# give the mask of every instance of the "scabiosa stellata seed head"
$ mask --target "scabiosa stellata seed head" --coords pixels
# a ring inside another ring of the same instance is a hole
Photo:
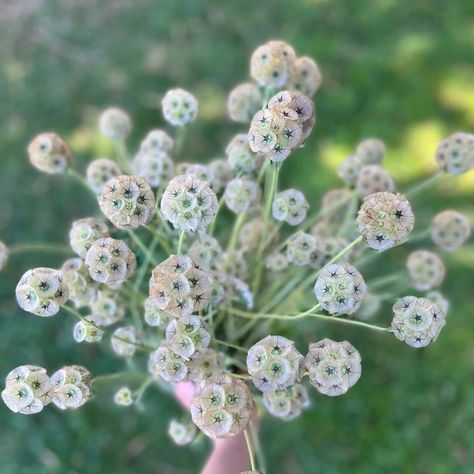
[[[172,223],[175,228],[190,231],[203,230],[207,228],[214,218],[217,211],[218,203],[217,198],[215,194],[206,183],[188,175],[179,175],[171,180],[165,190],[161,202],[161,211],[166,219]]]
[[[367,291],[366,285],[363,277],[357,269],[348,263],[344,263],[332,264],[325,266],[320,272],[314,287],[314,292],[319,303],[325,310],[331,314],[353,314],[359,307],[361,302]]]
[[[102,192],[105,184],[111,179],[123,174],[119,166],[113,161],[107,158],[100,158],[93,161],[87,166],[86,175],[87,182],[92,190],[98,195]]]
[[[82,406],[92,398],[91,383],[91,373],[82,366],[74,365],[72,366],[66,366],[54,373],[51,377],[51,382],[53,386],[53,403],[62,410],[71,409],[76,409]]]
[[[321,268],[325,265],[344,248],[350,243],[345,238],[339,237],[328,237],[322,236],[313,233],[316,238],[316,249],[311,253],[309,265],[316,269]],[[346,261],[351,257],[351,252],[349,251],[338,260],[341,261]]]
[[[209,167],[214,176],[214,180],[212,184],[212,188],[216,194],[217,193],[220,192],[233,177],[233,173],[229,163],[227,159],[223,158],[216,158],[209,163]]]
[[[129,387],[120,387],[114,395],[114,402],[116,405],[123,406],[129,406],[133,404],[133,398],[132,393]]]
[[[322,74],[316,62],[312,58],[306,57],[299,57],[294,62],[290,72],[288,89],[294,89],[309,97],[313,96],[320,87],[322,82]]]
[[[111,343],[113,351],[118,355],[122,357],[131,357],[135,354],[136,350],[136,345],[138,342],[138,336],[137,329],[133,326],[124,326],[116,329],[113,333],[111,337]]]
[[[320,393],[330,396],[338,396],[347,392],[359,379],[361,375],[361,358],[359,353],[348,341],[338,342],[326,338],[318,342],[310,344],[308,353],[306,357],[306,369],[308,370],[310,382]]]
[[[168,314],[161,310],[159,302],[156,298],[151,298],[149,297],[144,300],[144,318],[146,323],[150,326],[164,328],[168,325],[170,319]]]
[[[8,253],[8,248],[1,240],[0,242],[0,271],[5,267],[8,260],[9,252]]]
[[[364,165],[361,169],[357,177],[356,184],[355,182],[356,189],[360,197],[364,198],[372,194],[380,192],[393,192],[395,188],[394,182],[390,174],[379,165]]]
[[[65,172],[69,165],[72,159],[72,154],[70,149],[66,142],[55,133],[42,133],[34,138],[28,147],[29,160],[33,166],[43,172],[52,174]]]
[[[296,383],[301,381],[304,370],[304,358],[296,348],[294,342],[282,336],[271,336],[269,335],[255,344],[249,349],[247,357],[247,364],[248,372],[251,377],[254,384],[260,391],[265,392],[282,390]]]
[[[471,228],[469,220],[465,215],[453,210],[445,210],[434,217],[431,227],[431,240],[440,248],[448,252],[454,251],[460,247],[469,239],[471,232]]]
[[[103,238],[95,241],[86,254],[85,262],[89,269],[90,276],[97,282],[105,284],[113,288],[118,286],[124,282],[127,278],[133,274],[136,268],[136,261],[135,256],[124,241],[111,238]]]
[[[34,269],[28,270],[21,278],[16,288],[16,298],[19,305],[22,309],[33,314],[44,317],[49,317],[55,315],[63,305],[67,302],[69,293],[68,288],[62,276],[60,271],[49,268],[40,267]]]
[[[94,299],[97,293],[97,284],[91,278],[87,267],[82,259],[77,257],[66,260],[61,267],[60,271],[64,281],[68,287],[69,291],[69,298],[75,305],[78,308],[86,306]]]
[[[243,225],[239,235],[239,240],[244,251],[250,251],[257,250],[264,228],[262,218],[258,217],[246,222]],[[271,243],[275,243],[278,238],[278,230],[274,222],[272,221],[267,224],[266,233],[267,231],[267,238],[271,238]]]
[[[92,319],[90,315],[83,320],[80,321],[74,326],[73,333],[74,340],[79,343],[83,342],[92,343],[96,343],[101,341],[104,335],[104,331],[98,328],[96,324],[91,324]]]
[[[386,153],[386,148],[384,142],[379,139],[375,138],[370,138],[362,141],[357,145],[355,154],[358,156],[362,164],[363,165],[380,164],[383,160]]]
[[[168,347],[176,353],[187,359],[191,358],[197,351],[201,351],[209,346],[211,337],[203,322],[199,316],[194,315],[191,315],[171,320],[166,329],[166,340]]]
[[[472,134],[458,132],[449,136],[438,145],[436,152],[436,160],[439,167],[448,173],[456,175],[466,172],[474,168],[474,135]]]
[[[132,123],[128,114],[122,109],[115,107],[111,107],[102,112],[99,119],[99,126],[101,133],[111,140],[124,141],[129,135],[132,129]]]
[[[258,157],[250,148],[247,134],[238,134],[232,138],[225,151],[228,159],[229,165],[233,172],[238,176],[248,175],[254,172],[259,167],[260,163]]]
[[[294,50],[288,43],[278,40],[274,40],[266,43],[258,47],[253,53],[251,57],[250,68],[250,75],[262,88],[276,89],[284,87],[288,81],[296,56]]]
[[[220,262],[223,252],[217,240],[213,237],[204,233],[199,233],[198,237],[189,248],[188,254],[192,259],[195,264],[206,269],[216,269],[219,262]]]
[[[149,132],[143,140],[140,145],[140,151],[144,152],[145,154],[149,153],[151,154],[161,152],[170,153],[173,149],[174,145],[174,141],[164,130],[156,129]]]
[[[317,249],[317,239],[312,235],[299,230],[288,239],[286,247],[286,257],[289,262],[299,266],[305,266],[310,264],[313,252]]]
[[[309,207],[309,205],[303,193],[295,189],[289,189],[275,195],[272,206],[273,217],[279,221],[283,221],[293,226],[299,225],[305,218]]]
[[[184,446],[190,444],[193,440],[195,436],[197,430],[195,425],[190,422],[186,423],[182,423],[175,419],[172,419],[168,426],[168,434],[175,444],[179,446]]]
[[[155,188],[168,181],[173,176],[174,164],[167,152],[159,150],[140,149],[140,150],[133,160],[133,167],[135,175],[144,178],[151,187]]]
[[[94,218],[85,218],[73,222],[69,235],[70,244],[73,251],[83,258],[85,258],[89,249],[96,240],[110,236],[109,235],[109,230],[105,223],[101,220]]]
[[[159,347],[150,354],[148,361],[148,370],[153,377],[160,379],[160,378],[167,382],[171,382],[175,383],[183,381],[187,379],[189,372],[187,364],[187,360],[169,348],[169,347],[166,343],[162,343]]]
[[[226,375],[221,375],[212,377],[203,381],[197,388],[191,403],[191,413],[193,421],[200,430],[209,437],[213,439],[220,438],[226,438],[237,435],[245,429],[250,421],[254,405],[253,399],[248,385],[242,380]]]
[[[365,239],[371,248],[381,251],[402,244],[408,237],[414,226],[415,219],[410,204],[405,197],[399,194],[384,192],[380,192],[367,197],[359,210],[357,219],[358,229],[360,233]]]
[[[287,268],[289,264],[288,260],[285,253],[281,252],[273,252],[266,257],[265,262],[265,266],[269,271],[279,272]]]
[[[363,166],[361,159],[356,155],[350,155],[341,163],[338,169],[338,175],[346,184],[350,186],[355,185],[360,172]]]
[[[7,376],[5,380],[5,388],[2,392],[2,398],[4,402],[11,411],[27,415],[39,413],[42,409],[52,401],[53,393],[53,387],[47,374],[45,369],[34,365],[23,365],[12,370]]]
[[[105,185],[99,197],[99,206],[104,214],[117,228],[122,229],[136,228],[147,223],[152,219],[155,209],[155,196],[148,183],[143,177],[123,175],[111,179]]]
[[[213,173],[210,167],[206,165],[200,164],[191,164],[187,169],[185,174],[190,176],[205,183],[215,192],[214,185],[215,178]]]
[[[265,406],[270,414],[286,421],[290,421],[300,416],[303,409],[308,407],[310,403],[306,387],[301,384],[296,384],[291,387],[284,390],[280,390],[272,392],[265,392],[262,397],[264,406]]]
[[[351,196],[351,192],[345,188],[336,188],[330,190],[323,195],[321,206],[321,210],[325,213],[326,219],[334,220],[337,221],[345,216],[349,205]]]
[[[211,377],[223,374],[225,365],[224,356],[223,354],[212,349],[208,348],[198,351],[187,364],[188,365],[189,373],[188,379],[196,383],[198,383]]]
[[[196,118],[198,111],[198,101],[193,95],[185,90],[177,88],[177,89],[168,90],[162,100],[162,109],[165,120],[174,126],[183,126],[194,120]]]
[[[254,181],[247,179],[236,178],[228,182],[225,189],[224,198],[227,207],[232,211],[238,214],[247,212],[253,208],[258,201],[260,196],[260,190],[258,184]]]
[[[125,303],[118,293],[111,290],[106,287],[100,289],[97,293],[96,297],[90,302],[91,315],[90,318],[93,322],[100,326],[104,326],[104,327],[112,325],[124,318],[125,314]]]
[[[261,106],[263,99],[261,94],[257,86],[251,83],[244,83],[236,86],[230,93],[228,97],[227,106],[229,116],[234,122],[248,123]]]
[[[438,291],[431,291],[427,293],[426,292],[425,298],[436,304],[443,314],[447,315],[449,308],[449,301]]]
[[[445,267],[443,262],[439,256],[432,252],[424,250],[418,250],[411,253],[407,259],[406,266],[410,276],[411,282],[411,286],[415,289],[421,291],[426,291],[440,286],[444,279],[445,275]]]
[[[412,296],[408,296],[400,299],[393,305],[394,316],[391,325],[394,334],[396,338],[415,348],[425,347],[436,339],[445,324],[445,313],[433,302],[425,298],[419,298]]]

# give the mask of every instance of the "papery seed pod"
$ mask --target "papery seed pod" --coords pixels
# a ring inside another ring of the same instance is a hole
[[[156,298],[149,298],[144,299],[144,318],[147,324],[151,326],[156,327],[164,328],[168,325],[170,320],[169,316],[165,312],[160,309],[160,305]]]
[[[225,151],[230,167],[236,176],[240,176],[252,174],[256,170],[258,169],[260,163],[258,157],[250,148],[247,134],[238,134],[232,138]]]
[[[117,355],[124,357],[131,357],[135,354],[136,350],[136,345],[138,342],[138,336],[136,328],[133,326],[124,326],[116,329],[113,333],[111,337],[111,342],[112,348]]]
[[[187,379],[189,371],[186,360],[168,347],[166,343],[162,343],[157,349],[150,354],[148,361],[148,369],[151,375],[156,378],[160,378],[167,382],[171,382],[175,383],[183,381]]]
[[[151,189],[150,186],[144,178],[137,176],[122,175],[108,181],[105,185],[99,197],[99,206],[104,214],[117,228],[122,229],[136,228],[147,223],[152,219],[156,207],[154,194]]]
[[[472,134],[458,132],[449,136],[438,145],[436,152],[436,160],[439,167],[449,173],[456,175],[466,172],[474,168],[474,135]]]
[[[227,106],[229,116],[234,122],[248,123],[261,106],[263,99],[258,87],[251,83],[244,83],[236,86],[230,93],[228,97]]]
[[[53,391],[53,387],[47,374],[45,369],[37,366],[29,365],[23,365],[12,370],[7,376],[5,380],[5,388],[2,392],[2,399],[9,409],[14,412],[28,415],[38,413],[47,405],[52,401]]]
[[[109,230],[104,222],[95,218],[85,218],[73,222],[69,235],[70,244],[73,251],[78,254],[81,258],[85,258],[88,250],[96,240],[109,236]]]
[[[290,189],[276,194],[273,201],[272,208],[273,217],[279,221],[284,221],[290,225],[295,226],[300,224],[305,219],[309,206],[303,193],[295,189]]]
[[[125,303],[118,293],[106,288],[102,288],[97,293],[95,298],[90,303],[90,307],[91,311],[90,320],[100,326],[107,327],[123,319],[125,315]]]
[[[223,158],[213,159],[209,164],[209,167],[214,176],[214,180],[212,184],[212,190],[216,193],[220,192],[233,177],[232,170],[229,163],[227,159]]]
[[[349,206],[352,195],[350,191],[344,188],[336,188],[330,190],[323,195],[321,206],[321,211],[324,215],[326,219],[334,221],[338,221],[346,215],[348,206]]]
[[[196,118],[198,111],[198,101],[193,95],[186,91],[178,88],[167,91],[161,102],[164,119],[174,126],[183,126],[192,121]]]
[[[112,107],[103,111],[99,119],[99,127],[103,135],[112,140],[123,141],[129,136],[132,126],[131,120],[128,114],[122,109],[116,107]]]
[[[256,182],[246,179],[237,178],[228,182],[225,189],[224,198],[227,207],[232,211],[238,214],[247,212],[255,206],[259,199],[260,195],[260,190]]]
[[[247,364],[248,372],[251,377],[254,384],[260,391],[265,392],[282,390],[296,383],[301,381],[304,370],[304,358],[296,348],[293,342],[286,338],[281,336],[268,336],[258,342],[249,349],[247,356]]]
[[[63,305],[67,302],[69,293],[68,288],[62,277],[61,273],[57,270],[49,268],[39,267],[28,271],[24,273],[16,287],[16,298],[19,305],[22,309],[33,314],[44,317],[49,317],[55,315]]]
[[[53,386],[53,403],[62,410],[71,409],[76,409],[82,406],[92,398],[91,385],[91,374],[87,369],[81,366],[74,365],[72,366],[66,366],[54,373],[51,377],[51,382]]]
[[[232,251],[224,252],[221,257],[221,260],[219,264],[219,268],[225,273],[229,275],[233,276],[239,279],[244,280],[248,277],[248,267],[247,263],[244,258],[242,250],[238,250],[236,251]]]
[[[89,316],[80,321],[74,326],[73,333],[74,340],[79,343],[83,342],[92,343],[96,343],[101,341],[104,334],[104,330],[98,329],[97,324],[93,322],[91,317]],[[92,321],[92,324],[85,321]]]
[[[309,265],[313,268],[318,269],[323,267],[334,257],[350,243],[346,239],[339,237],[320,237],[316,234],[316,249],[311,253]],[[339,262],[344,262],[349,260],[352,255],[350,251],[340,257]]]
[[[168,434],[175,444],[179,446],[184,446],[190,444],[193,440],[195,436],[197,430],[195,425],[191,422],[187,423],[182,423],[172,418],[168,426]]]
[[[193,163],[187,162],[181,162],[177,164],[175,168],[175,176],[186,175],[189,168],[189,167],[193,165]]]
[[[31,164],[40,171],[51,174],[60,173],[64,173],[69,166],[72,159],[72,154],[70,149],[66,142],[55,133],[43,133],[36,136],[28,146],[28,153]]]
[[[317,299],[322,308],[331,314],[353,314],[359,307],[361,302],[367,291],[366,285],[363,277],[357,269],[348,263],[326,265],[320,272],[314,287],[314,291]]]
[[[116,405],[125,406],[129,406],[133,404],[133,397],[130,388],[126,387],[121,387],[114,395],[114,402]]]
[[[385,192],[381,192],[369,196],[362,205],[359,211],[357,219],[358,229],[361,235],[366,239],[367,243],[371,248],[381,251],[402,244],[408,237],[414,226],[415,219],[410,204],[402,194],[396,194]]]
[[[347,392],[359,379],[361,375],[361,358],[359,353],[348,341],[338,342],[326,338],[318,342],[310,344],[305,364],[309,374],[310,383],[322,394],[330,396],[338,396]]]
[[[60,270],[63,279],[69,290],[69,299],[79,308],[89,305],[90,303],[95,297],[97,293],[97,283],[92,280],[87,267],[81,258],[71,258],[64,262]]]
[[[196,352],[200,352],[209,346],[211,338],[209,331],[206,328],[200,317],[193,315],[188,316],[184,316],[178,319],[171,320],[166,329],[166,341],[169,348],[184,358],[189,359],[194,356]]]
[[[175,228],[190,231],[203,230],[207,228],[215,217],[218,205],[217,198],[215,194],[206,183],[187,175],[181,175],[174,178],[170,181],[163,194],[161,202],[161,211],[166,219],[172,223]]]
[[[214,176],[209,166],[201,164],[193,164],[188,167],[186,171],[186,175],[188,175],[196,179],[205,183],[212,188],[212,184],[214,181]]]
[[[133,168],[135,175],[144,178],[150,186],[150,187],[155,188],[170,180],[173,174],[174,167],[174,163],[165,151],[145,149],[140,149],[140,150],[133,160]]]
[[[285,421],[290,421],[298,417],[301,413],[303,409],[308,407],[310,403],[307,391],[305,386],[300,384],[296,384],[287,389],[273,392],[265,392],[262,398],[265,406],[271,415],[282,419]]]
[[[195,264],[206,269],[216,269],[222,257],[223,252],[218,242],[215,238],[204,233],[200,233],[198,237],[189,248],[188,254]]]
[[[360,197],[364,198],[372,194],[379,192],[393,192],[395,188],[394,181],[388,172],[378,165],[366,165],[361,168],[355,184],[357,192]]]
[[[413,296],[408,296],[398,300],[393,307],[394,315],[391,325],[394,334],[396,338],[415,348],[425,347],[436,339],[445,324],[445,315],[437,305],[429,300],[424,298],[417,298]]]
[[[279,272],[287,268],[289,264],[288,260],[285,254],[281,252],[273,252],[266,257],[265,262],[265,266],[269,271]]]
[[[288,261],[289,262],[299,266],[305,266],[310,264],[313,252],[317,249],[317,240],[313,235],[305,233],[302,231],[298,231],[289,238],[287,242],[286,256]]]
[[[378,139],[374,138],[370,138],[362,141],[357,145],[355,154],[358,156],[362,164],[364,165],[380,164],[383,160],[386,153],[386,150],[384,142]]]
[[[338,176],[349,186],[355,185],[360,172],[363,166],[361,159],[356,155],[349,155],[341,164],[338,169]]]
[[[275,41],[270,41],[260,46],[252,53],[250,65],[250,75],[262,88],[277,89],[282,88],[287,84],[296,56],[292,47],[287,42],[277,40]]]
[[[140,145],[140,151],[146,154],[151,154],[160,152],[171,153],[174,146],[174,141],[164,130],[156,129],[149,132],[143,140]]]
[[[135,256],[124,241],[110,238],[103,238],[95,241],[87,252],[85,262],[89,269],[90,275],[94,281],[108,285],[110,287],[116,287],[124,282],[135,271],[136,265]]]
[[[228,375],[222,375],[220,376],[215,376],[205,380],[197,387],[191,403],[191,413],[193,421],[200,430],[209,437],[213,439],[220,438],[227,438],[241,433],[247,426],[250,421],[254,407],[253,399],[248,386],[244,381],[232,377]]]
[[[446,210],[439,213],[433,219],[431,227],[431,238],[434,243],[443,250],[451,253],[460,247],[469,239],[471,232],[471,228],[469,220],[465,215],[453,210]]]
[[[440,309],[443,314],[447,315],[449,308],[449,301],[438,291],[431,291],[427,293],[426,292],[425,298],[429,300],[435,304]]]
[[[373,293],[367,293],[364,297],[358,310],[357,311],[357,318],[364,320],[369,320],[373,318],[377,314],[380,309],[382,305],[382,301],[380,297]]]
[[[411,282],[411,286],[415,289],[421,291],[426,291],[440,286],[444,279],[445,275],[445,267],[443,262],[437,254],[424,250],[418,250],[411,253],[407,259],[406,266],[410,276]]]
[[[294,89],[309,97],[313,96],[320,87],[322,82],[322,74],[316,62],[311,57],[299,57],[294,61],[293,66],[290,72],[289,84],[288,89]]]
[[[86,176],[87,182],[92,190],[98,195],[101,193],[106,183],[111,179],[119,176],[123,174],[119,166],[113,161],[107,158],[100,158],[91,162],[88,166],[86,172]]]
[[[9,251],[7,246],[1,241],[0,242],[0,271],[6,266],[8,259],[9,255]]]
[[[188,365],[189,373],[188,379],[196,383],[198,383],[211,377],[223,374],[225,365],[224,355],[210,348],[206,348],[197,352],[187,364]]]

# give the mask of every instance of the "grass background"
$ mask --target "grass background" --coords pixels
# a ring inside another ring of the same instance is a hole
[[[116,104],[128,110],[136,124],[129,144],[133,150],[148,129],[164,125],[159,108],[160,98],[169,87],[180,86],[193,91],[200,101],[200,119],[191,127],[184,153],[186,161],[206,161],[222,154],[229,137],[245,128],[226,120],[225,96],[234,85],[247,79],[249,56],[258,45],[273,37],[289,41],[300,55],[314,56],[324,73],[324,85],[315,98],[319,121],[307,146],[285,163],[282,186],[301,187],[315,209],[323,192],[338,183],[334,169],[363,136],[380,136],[389,148],[386,164],[401,189],[434,169],[433,156],[438,140],[455,130],[474,130],[474,3],[468,0],[449,2],[437,0],[290,1],[148,0],[1,0],[0,51],[0,239],[7,243],[39,241],[65,243],[71,220],[94,213],[95,203],[76,184],[62,177],[41,175],[29,166],[24,152],[29,139],[39,131],[53,130],[66,137],[74,149],[76,166],[82,170],[90,159],[112,153],[111,146],[97,135],[96,118],[101,108]],[[262,426],[262,438],[270,473],[381,473],[471,473],[474,460],[474,314],[472,302],[474,251],[472,244],[445,259],[449,273],[442,290],[453,302],[448,322],[437,343],[424,350],[413,350],[388,336],[366,333],[356,328],[330,327],[321,323],[304,323],[294,330],[300,340],[326,337],[347,338],[359,349],[365,362],[362,380],[345,397],[333,399],[312,393],[314,407],[299,420],[288,424],[267,417]],[[204,442],[182,450],[174,447],[165,435],[168,418],[181,413],[175,402],[153,389],[145,397],[146,413],[119,409],[110,404],[111,393],[105,393],[79,411],[62,413],[51,407],[35,417],[16,416],[0,406],[0,472],[8,474],[79,473],[196,473],[210,446]],[[121,369],[121,362],[106,349],[74,345],[71,336],[71,322],[65,315],[43,320],[19,311],[14,300],[14,288],[22,272],[33,266],[59,266],[61,257],[49,255],[16,256],[0,275],[0,375],[23,363],[34,363],[55,370],[64,364],[82,363],[97,374]],[[414,203],[418,230],[426,226],[434,212],[452,206],[474,217],[474,177],[472,172],[420,195]],[[367,268],[368,277],[400,265],[409,249],[403,247],[384,254],[381,266]],[[377,318],[387,324],[392,316],[386,307]]]

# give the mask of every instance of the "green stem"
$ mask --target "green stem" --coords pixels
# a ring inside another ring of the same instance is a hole
[[[177,255],[180,256],[182,252],[182,248],[185,235],[185,231],[186,230],[182,229],[180,231],[178,243],[177,250]]]
[[[145,256],[146,258],[156,266],[158,265],[158,262],[151,253],[147,247],[132,229],[127,229],[128,234],[129,234],[132,239],[140,249]]]
[[[150,226],[145,225],[144,228],[149,232],[155,237],[157,238],[160,245],[165,252],[170,256],[173,252],[171,247],[164,236],[157,230],[153,230]]]
[[[441,170],[436,173],[432,175],[410,188],[404,193],[405,197],[413,197],[419,193],[423,190],[430,187],[442,177],[447,173]]]
[[[249,351],[243,347],[230,343],[229,342],[216,339],[214,339],[214,342],[220,345],[234,349],[246,353]]]
[[[249,457],[250,462],[252,471],[256,471],[256,466],[252,447],[250,438],[248,433],[247,430],[243,431],[248,451]]]
[[[251,380],[251,378],[250,376],[245,374],[227,373],[229,376],[245,380]]]
[[[182,126],[178,126],[176,129],[175,140],[175,144],[174,157],[175,161],[178,161],[180,157],[183,147],[186,135],[186,127],[187,126],[183,125]]]
[[[369,281],[368,283],[367,281],[367,287],[369,290],[371,292],[376,289],[380,288],[390,283],[396,282],[406,275],[406,273],[402,271],[400,271],[375,280],[374,282]]]
[[[220,198],[219,197],[218,205],[215,216],[214,217],[208,230],[208,235],[212,236],[214,234],[217,223],[217,218],[221,210],[225,203],[225,197],[224,192]]]
[[[83,185],[87,190],[93,194],[95,201],[97,197],[95,193],[89,185],[85,178],[77,171],[71,168],[67,168],[67,174]]]
[[[8,248],[8,254],[12,255],[31,252],[47,252],[65,254],[71,254],[73,253],[70,247],[55,244],[38,242],[38,243],[33,242],[31,243],[22,243],[13,245]]]
[[[246,213],[240,213],[234,223],[234,224],[227,249],[228,253],[234,250],[237,244],[241,228],[246,218]]]
[[[130,155],[126,145],[125,141],[121,140],[117,142],[117,162],[122,170],[124,174],[130,174],[131,172],[130,159]]]

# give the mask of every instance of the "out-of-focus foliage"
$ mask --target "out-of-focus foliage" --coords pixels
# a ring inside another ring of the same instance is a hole
[[[33,241],[65,242],[71,220],[96,212],[94,200],[68,179],[38,173],[29,166],[24,151],[29,140],[37,132],[54,130],[70,141],[78,168],[83,170],[89,160],[112,153],[110,145],[95,132],[98,112],[107,105],[120,105],[133,116],[132,150],[148,129],[163,123],[158,104],[169,87],[185,87],[196,95],[201,105],[198,119],[190,128],[182,159],[190,162],[220,156],[232,135],[245,129],[227,121],[225,103],[229,89],[248,78],[249,56],[256,46],[275,36],[291,43],[299,53],[316,58],[325,77],[322,89],[316,94],[317,126],[305,148],[285,163],[283,185],[300,186],[315,209],[322,193],[337,182],[335,168],[361,138],[376,135],[385,141],[389,150],[386,164],[401,187],[434,168],[433,154],[438,140],[455,130],[474,130],[474,2],[375,0],[354,1],[308,0],[227,1],[217,0],[3,0],[0,17],[0,162],[0,239],[7,243]],[[341,399],[324,398],[312,392],[313,408],[303,417],[287,425],[267,418],[262,425],[262,438],[270,472],[377,473],[381,472],[470,473],[474,462],[474,364],[472,292],[474,249],[472,244],[446,259],[449,274],[443,292],[453,301],[447,325],[437,343],[418,352],[387,336],[310,321],[295,327],[299,343],[321,337],[348,338],[360,350],[364,365],[363,380]],[[0,406],[0,471],[6,474],[135,472],[146,473],[192,473],[205,456],[208,446],[176,449],[166,435],[167,421],[181,411],[169,397],[153,388],[144,399],[147,414],[111,405],[116,385],[79,412],[66,413],[50,409],[35,417],[16,416]],[[121,362],[108,351],[74,344],[72,337],[73,322],[63,315],[46,321],[21,312],[14,301],[14,286],[25,269],[36,266],[60,266],[60,257],[32,254],[14,258],[0,277],[0,375],[20,364],[33,363],[55,370],[62,365],[80,363],[96,374],[119,370]],[[471,173],[415,198],[418,231],[424,228],[434,212],[452,206],[473,216],[474,177]],[[406,256],[406,249],[395,249],[379,260],[389,269]],[[377,318],[387,324],[391,316],[388,304]],[[364,270],[370,279],[371,266]]]

